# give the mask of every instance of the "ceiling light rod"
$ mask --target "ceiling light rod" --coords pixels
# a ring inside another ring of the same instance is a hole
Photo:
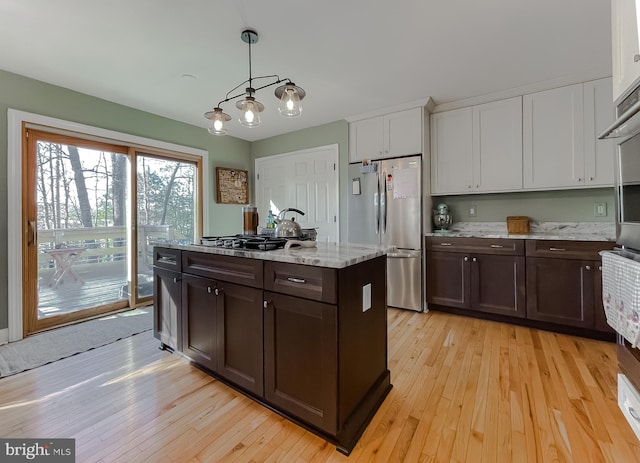
[[[230,90],[214,109],[205,113],[205,118],[209,120],[208,131],[215,135],[226,135],[225,123],[231,120],[230,116],[222,111],[221,104],[243,96],[244,100],[236,102],[236,107],[241,110],[240,123],[248,127],[257,127],[260,123],[259,113],[264,110],[264,105],[255,100],[254,94],[261,89],[286,82],[275,89],[275,96],[280,99],[279,112],[283,117],[298,117],[303,109],[300,102],[306,95],[305,91],[287,78],[282,79],[277,75],[271,75],[252,77],[251,45],[258,42],[258,34],[252,30],[244,30],[241,35],[241,40],[249,45],[249,78]],[[254,80],[271,78],[277,80],[254,89],[252,85]],[[245,91],[232,96],[228,96],[247,83]]]

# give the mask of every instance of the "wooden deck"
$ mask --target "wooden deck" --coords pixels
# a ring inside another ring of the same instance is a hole
[[[75,281],[72,277],[66,278],[55,287],[48,284],[54,269],[40,271],[39,297],[38,308],[40,318],[63,314],[111,303],[128,298],[128,286],[126,269],[124,263],[117,264],[87,264],[78,266],[77,272],[84,282]],[[143,280],[143,295],[151,295],[153,290],[151,279],[151,274]]]

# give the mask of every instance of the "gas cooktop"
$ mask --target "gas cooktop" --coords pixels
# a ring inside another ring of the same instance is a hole
[[[233,249],[242,249],[266,251],[283,248],[287,242],[287,238],[277,238],[267,235],[236,235],[232,236],[210,237],[202,237],[200,245],[215,247]]]

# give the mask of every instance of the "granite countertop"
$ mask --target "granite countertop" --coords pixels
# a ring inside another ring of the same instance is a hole
[[[282,249],[266,251],[239,249],[233,249],[191,244],[192,245],[163,244],[164,247],[215,254],[298,264],[332,268],[343,268],[381,256],[393,251],[394,247],[347,243],[333,243],[317,242],[317,248],[293,248],[286,250]]]
[[[426,236],[470,237],[551,240],[603,241],[615,241],[615,224],[599,222],[566,223],[562,222],[531,222],[529,234],[508,234],[505,222],[458,222],[453,224],[450,231],[445,233],[437,232],[427,233]]]

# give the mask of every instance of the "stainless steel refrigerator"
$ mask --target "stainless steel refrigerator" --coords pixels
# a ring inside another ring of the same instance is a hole
[[[350,188],[348,216],[348,241],[352,243],[382,244],[395,246],[397,250],[387,255],[387,306],[423,311],[422,216],[422,178],[421,155],[377,161],[371,161],[367,164],[350,164],[349,169]]]

